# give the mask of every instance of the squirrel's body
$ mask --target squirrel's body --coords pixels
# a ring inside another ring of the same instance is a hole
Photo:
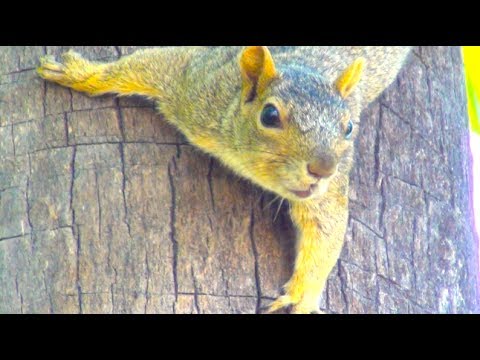
[[[92,95],[115,93],[122,95],[144,95],[156,101],[159,111],[194,144],[206,152],[216,157],[238,174],[290,201],[292,219],[298,230],[297,257],[293,276],[285,288],[285,295],[278,298],[270,307],[270,312],[292,304],[294,312],[310,312],[318,310],[318,301],[329,273],[340,255],[348,219],[348,182],[353,156],[354,129],[363,108],[393,82],[409,51],[409,47],[283,47],[179,47],[142,50],[108,65],[86,61],[75,53],[65,53],[63,65],[50,57],[44,58],[38,72],[44,78]]]

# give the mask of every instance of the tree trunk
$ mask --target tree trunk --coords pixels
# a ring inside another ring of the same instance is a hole
[[[190,145],[154,111],[153,104],[140,99],[91,98],[40,80],[33,70],[44,53],[59,55],[65,48],[0,47],[0,85],[0,313],[254,313],[276,296],[281,286],[288,280],[294,255],[294,233],[284,205],[277,215],[278,202],[270,204],[274,197],[239,179]],[[357,146],[357,164],[352,174],[351,213],[344,251],[328,282],[321,308],[332,313],[478,313],[478,239],[474,236],[471,197],[472,182],[462,59],[458,48],[426,47],[415,49],[397,82],[365,112]],[[130,47],[87,47],[75,49],[90,59],[111,60],[135,50]]]

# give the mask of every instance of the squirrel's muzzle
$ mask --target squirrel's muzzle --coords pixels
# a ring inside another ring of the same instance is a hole
[[[320,155],[315,159],[308,164],[307,167],[308,173],[313,177],[317,179],[321,179],[330,177],[336,172],[338,165],[338,159],[333,155]]]

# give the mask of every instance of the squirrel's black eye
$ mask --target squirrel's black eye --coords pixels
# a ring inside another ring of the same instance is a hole
[[[346,133],[345,132],[345,137],[348,141],[350,139],[353,133],[353,131],[354,125],[352,121],[350,120],[347,126]]]
[[[264,108],[261,115],[261,119],[262,125],[268,128],[281,128],[282,124],[280,118],[280,114],[278,110],[274,105],[269,104],[264,107]]]

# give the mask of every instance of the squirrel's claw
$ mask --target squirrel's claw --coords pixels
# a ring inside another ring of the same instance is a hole
[[[319,310],[318,306],[312,305],[312,301],[302,301],[294,302],[291,296],[287,295],[282,295],[272,302],[264,311],[265,314],[270,314],[285,308],[289,308],[289,314],[323,314],[323,312]]]
[[[58,81],[65,77],[65,66],[62,64],[56,61],[54,57],[50,55],[46,55],[40,59],[40,67],[37,68],[37,73],[43,78],[47,80],[54,81]]]
[[[55,71],[59,72],[63,71],[64,67],[62,64],[58,63],[52,55],[47,55],[39,59],[40,60],[41,68],[53,71]]]
[[[62,54],[61,57],[62,58],[61,62],[56,61],[54,56],[50,55],[46,55],[40,58],[40,65],[37,69],[37,73],[43,78],[50,81],[57,82],[63,84],[72,78],[72,69],[74,69],[76,63],[82,59],[81,55],[71,50],[67,52]]]
[[[275,312],[281,309],[289,307],[292,303],[290,296],[286,295],[282,295],[275,300],[269,305],[265,308],[264,309],[264,313],[266,314],[270,314]]]

